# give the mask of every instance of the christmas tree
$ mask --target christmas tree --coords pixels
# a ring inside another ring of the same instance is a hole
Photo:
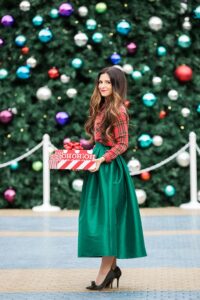
[[[13,1],[9,0],[1,0],[0,48],[1,54],[0,63],[0,128],[1,146],[0,151],[1,163],[7,162],[25,153],[40,143],[44,134],[49,133],[52,144],[63,150],[63,141],[69,139],[86,143],[88,138],[84,131],[84,124],[88,116],[89,102],[97,74],[103,67],[115,65],[124,70],[128,81],[128,95],[126,102],[130,118],[130,136],[129,149],[124,155],[131,172],[151,166],[162,161],[177,151],[188,142],[189,132],[194,131],[197,135],[197,142],[200,142],[200,129],[199,124],[200,110],[199,39],[200,7],[197,0],[190,2],[150,0],[146,1],[135,0],[98,2],[93,0],[65,2],[52,0]],[[133,181],[144,206],[150,207],[178,205],[189,200],[189,155],[186,151],[164,166],[153,171],[134,176]],[[26,158],[1,169],[0,178],[0,207],[29,208],[42,202],[42,151],[39,150]],[[62,208],[79,208],[81,183],[85,172],[60,171],[54,169],[51,173],[51,203]]]

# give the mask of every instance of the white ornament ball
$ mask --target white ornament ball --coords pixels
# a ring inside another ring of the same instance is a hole
[[[127,74],[131,74],[133,71],[133,67],[129,64],[124,64],[123,67],[123,71]]]
[[[50,89],[46,86],[39,88],[36,93],[36,98],[37,96],[38,100],[43,100],[45,101],[50,99],[52,95],[52,93]]]
[[[157,135],[153,136],[153,137],[152,141],[154,146],[158,147],[162,145],[163,143],[163,138],[161,136]]]
[[[191,31],[192,26],[190,22],[189,17],[185,17],[184,20],[183,25],[182,23],[182,28],[189,31],[190,29]]]
[[[129,170],[130,175],[134,175],[133,174],[141,169],[141,163],[139,162],[140,161],[134,158],[132,158],[128,163],[127,165]]]
[[[70,98],[74,98],[77,94],[77,90],[73,88],[69,88],[66,92],[66,95]]]
[[[182,116],[184,117],[188,117],[190,114],[190,109],[188,108],[183,108],[181,111]]]
[[[20,10],[21,10],[25,12],[30,10],[30,7],[31,5],[29,1],[23,1],[19,4]]]
[[[177,100],[179,95],[177,91],[173,89],[169,91],[168,94],[169,99],[174,101]]]
[[[180,165],[181,167],[185,167],[189,166],[190,162],[190,156],[188,152],[187,151],[183,151],[185,152],[181,152],[177,157],[176,160],[179,166]]]
[[[180,7],[179,14],[185,14],[187,10],[188,6],[187,7],[187,3],[180,2]]]
[[[141,189],[136,189],[135,192],[136,190],[136,194],[138,202],[139,205],[144,204],[144,203],[146,200],[147,196],[145,191]]]
[[[18,111],[16,107],[10,109],[13,114],[17,114],[18,112]]]
[[[88,8],[86,6],[82,6],[78,8],[78,14],[82,17],[84,17],[88,15]]]
[[[150,18],[148,23],[150,28],[151,29],[155,31],[159,31],[162,27],[163,26],[163,22],[162,22],[161,18],[157,17],[158,16],[154,16]]]
[[[77,179],[73,180],[72,184],[72,188],[76,191],[81,192],[82,190],[83,184],[83,180],[81,179]]]
[[[70,76],[68,76],[64,74],[63,73],[60,77],[61,82],[64,83],[68,83],[70,80]]]
[[[160,85],[162,81],[162,79],[160,77],[156,76],[154,76],[152,80],[152,84],[155,86]]]
[[[37,60],[33,57],[29,57],[31,58],[28,58],[26,62],[28,66],[29,65],[31,68],[35,68],[37,64]]]
[[[86,34],[84,33],[79,33],[75,35],[74,38],[75,44],[80,47],[82,47],[86,45],[88,40],[88,38]]]

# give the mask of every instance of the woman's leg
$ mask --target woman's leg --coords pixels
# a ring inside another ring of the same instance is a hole
[[[107,274],[111,268],[112,265],[113,267],[113,263],[115,263],[116,258],[113,256],[106,256],[102,257],[102,259],[101,264],[98,275],[97,276],[96,281],[95,281],[97,285],[101,284],[105,278]]]

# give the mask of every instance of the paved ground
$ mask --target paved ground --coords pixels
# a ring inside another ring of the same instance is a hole
[[[161,209],[141,209],[142,220],[148,256],[146,258],[118,260],[118,264],[124,273],[120,279],[120,288],[116,289],[116,281],[113,289],[106,289],[102,292],[89,292],[84,288],[95,278],[100,262],[100,258],[77,258],[77,233],[78,211],[62,211],[58,213],[36,213],[29,210],[0,210],[0,299],[26,300],[24,299],[39,300],[47,299],[51,300],[100,299],[109,299],[174,300],[178,299],[185,300],[200,300],[200,211],[188,211],[177,208],[165,208]]]

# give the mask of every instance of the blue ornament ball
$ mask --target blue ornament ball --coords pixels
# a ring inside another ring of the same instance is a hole
[[[200,104],[198,104],[197,108],[197,112],[200,113]]]
[[[43,17],[39,15],[36,15],[32,20],[33,25],[36,26],[41,26],[43,23]]]
[[[18,68],[16,72],[17,77],[21,79],[28,79],[30,76],[30,68],[27,66],[22,66]]]
[[[27,41],[25,36],[23,35],[18,35],[15,39],[15,44],[20,47],[23,47],[25,45],[26,41]]]
[[[164,192],[167,197],[173,197],[175,195],[176,191],[175,187],[172,185],[167,185],[166,187],[165,185]]]
[[[88,19],[86,22],[86,28],[89,30],[95,30],[97,26],[97,22],[93,19]]]
[[[113,53],[110,57],[112,63],[114,64],[118,64],[121,60],[121,56],[119,54],[115,53]]]
[[[157,48],[157,55],[161,57],[164,56],[166,56],[167,52],[166,48],[164,46],[160,46],[158,47]]]
[[[199,6],[195,8],[193,12],[195,20],[196,19],[200,19],[200,4]]]
[[[101,43],[103,39],[103,34],[99,32],[95,32],[92,37],[92,40],[96,43]]]
[[[56,121],[59,125],[63,126],[67,124],[68,123],[69,123],[70,118],[68,114],[65,112],[58,112],[56,115]]]
[[[142,148],[146,148],[150,146],[152,143],[152,139],[150,135],[149,134],[145,134],[145,133],[141,135],[140,135],[138,139],[139,146]]]
[[[52,39],[53,35],[50,29],[47,28],[45,29],[40,30],[39,34],[38,35],[39,40],[44,43],[48,43]]]
[[[149,92],[149,93],[144,94],[142,98],[142,100],[145,106],[150,107],[151,107],[156,103],[157,99],[157,98],[154,94]]]
[[[182,48],[186,48],[190,47],[191,44],[191,40],[189,36],[184,34],[179,37],[177,42],[180,47]]]
[[[79,58],[75,58],[71,61],[73,62],[71,63],[73,68],[76,69],[78,69],[82,67],[83,63],[83,61]]]
[[[6,69],[2,68],[0,70],[0,80],[2,80],[6,78],[7,78],[8,74],[8,71]]]
[[[116,29],[118,33],[120,33],[122,35],[126,35],[130,32],[131,28],[131,27],[130,23],[125,20],[121,20],[123,21],[120,21],[117,25]]]
[[[19,163],[18,162],[14,162],[10,165],[10,169],[15,171],[16,170],[19,168]]]
[[[50,10],[52,11],[49,12],[49,16],[53,19],[55,19],[59,17],[59,13],[58,9],[54,8]]]

